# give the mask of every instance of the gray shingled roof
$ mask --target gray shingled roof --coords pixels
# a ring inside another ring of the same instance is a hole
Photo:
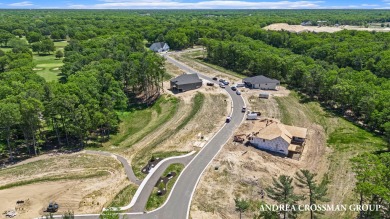
[[[155,42],[157,43],[153,43],[150,47],[150,49],[154,51],[158,51],[158,50],[163,48],[165,44],[164,42]]]
[[[195,83],[202,82],[202,81],[198,76],[197,74],[183,74],[179,76],[170,80],[172,82],[178,85],[189,84]]]
[[[278,80],[274,79],[268,78],[262,75],[258,76],[257,76],[245,78],[244,77],[243,82],[247,83],[256,84],[273,83],[281,83]]]

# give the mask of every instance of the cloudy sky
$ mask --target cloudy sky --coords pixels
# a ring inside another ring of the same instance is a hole
[[[86,0],[82,1],[70,0],[34,0],[24,1],[0,0],[0,8],[50,8],[73,9],[318,9],[327,8],[332,9],[334,8],[357,9],[361,8],[366,9],[390,9],[390,0],[353,0],[349,1],[333,0],[324,0],[314,1],[308,0],[300,1],[288,0],[284,1],[278,0]]]

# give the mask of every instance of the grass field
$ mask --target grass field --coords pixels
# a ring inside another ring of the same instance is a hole
[[[120,207],[125,206],[129,204],[136,191],[138,187],[133,184],[130,184],[127,186],[118,193],[111,202],[108,206],[109,207]]]
[[[201,51],[195,51],[187,53],[183,55],[182,56],[182,57],[188,60],[194,61],[209,67],[215,70],[228,74],[241,79],[247,77],[243,75],[242,75],[224,68],[217,65],[212,64],[203,60],[202,58],[203,56],[203,52]]]
[[[34,54],[33,58],[34,62],[36,65],[35,70],[37,74],[43,77],[47,81],[55,81],[59,79],[60,68],[63,64],[62,59],[56,59],[55,56],[55,52],[49,55],[42,55]],[[54,43],[56,50],[63,50],[63,48],[69,43],[65,41],[60,41],[58,42],[54,42]]]
[[[118,134],[112,136],[110,142],[107,144],[123,147],[130,147],[134,144],[142,139],[163,124],[169,120],[176,113],[179,103],[178,99],[172,96],[165,96],[160,97],[158,101],[151,107],[145,109],[119,113],[119,117],[121,121]]]
[[[319,103],[302,101],[299,95],[294,91],[287,97],[275,97],[278,103],[281,114],[281,121],[287,124],[299,126],[303,126],[302,121],[306,120],[321,125],[324,129],[327,139],[327,144],[332,150],[328,157],[330,167],[328,171],[331,182],[329,189],[328,196],[333,204],[350,204],[357,203],[358,199],[353,191],[355,181],[351,166],[350,159],[364,152],[374,152],[386,149],[386,143],[382,137],[373,134],[336,115],[329,111],[324,110]],[[326,216],[340,218],[352,218],[357,215],[353,212],[331,212]]]
[[[162,176],[166,176],[169,172],[176,172],[177,174],[175,177],[168,181],[166,188],[167,188],[167,192],[166,194],[162,196],[158,196],[157,194],[158,188],[155,187],[152,193],[149,197],[146,207],[146,208],[148,211],[153,210],[161,206],[165,201],[169,195],[170,192],[172,188],[180,174],[180,172],[184,169],[184,165],[182,164],[172,164],[165,170]]]

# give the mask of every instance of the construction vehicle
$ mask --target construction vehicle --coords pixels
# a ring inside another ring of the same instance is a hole
[[[46,210],[46,212],[57,212],[59,207],[59,206],[58,204],[54,202],[50,202]]]
[[[243,143],[245,140],[243,136],[245,136],[245,134],[237,134],[239,135],[235,135],[233,141],[236,142]]]

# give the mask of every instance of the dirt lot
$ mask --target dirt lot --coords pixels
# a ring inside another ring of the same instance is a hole
[[[97,213],[103,208],[105,203],[110,201],[125,185],[126,177],[120,163],[112,158],[95,155],[89,155],[82,153],[68,155],[62,155],[41,160],[34,159],[25,161],[25,164],[6,169],[0,170],[0,179],[1,185],[5,185],[14,182],[26,181],[46,177],[54,177],[59,176],[63,177],[72,176],[82,176],[78,179],[66,179],[54,182],[46,182],[36,183],[0,190],[0,213],[18,207],[16,218],[28,218],[37,217],[44,214],[43,210],[51,200],[58,203],[60,207],[58,213],[62,213],[70,210],[76,213]],[[83,175],[99,171],[103,171],[107,173],[99,177],[87,178],[81,179]],[[19,206],[15,205],[17,200],[25,200],[25,204]],[[1,214],[1,218],[5,217]]]
[[[277,23],[266,26],[262,29],[269,30],[273,30],[277,31],[284,30],[291,32],[297,33],[300,32],[327,32],[331,33],[343,30],[350,30],[367,31],[388,32],[390,31],[390,28],[381,28],[379,27],[375,28],[373,27],[365,28],[357,26],[353,26],[345,25],[337,27],[333,26],[321,26],[323,27],[315,26],[310,26],[294,25],[290,25],[286,23]]]
[[[275,156],[265,152],[230,141],[226,144],[218,156],[211,164],[209,168],[202,177],[199,183],[195,193],[190,212],[191,218],[234,218],[238,217],[234,204],[234,198],[238,196],[247,198],[253,201],[260,199],[259,192],[272,182],[272,177],[277,177],[282,174],[293,176],[296,171],[303,168],[311,170],[319,174],[320,178],[328,169],[329,163],[327,159],[330,149],[326,147],[326,141],[325,132],[321,126],[317,124],[310,117],[304,116],[300,119],[294,121],[296,125],[308,128],[308,136],[307,145],[301,157],[300,161]],[[283,119],[283,111],[280,110],[277,98],[288,98],[290,91],[281,86],[278,91],[267,91],[270,95],[270,99],[263,99],[257,98],[261,90],[252,90],[244,88],[239,88],[247,104],[248,110],[258,111],[262,111],[262,116],[279,119]],[[174,56],[196,69],[205,73],[211,76],[220,76],[228,78],[232,81],[240,81],[240,79],[230,74],[225,73],[191,60],[182,56],[184,53],[178,53]],[[298,115],[305,114],[299,107],[299,102],[289,110]],[[237,132],[238,134],[242,130],[250,129],[251,122],[245,121]],[[254,213],[247,213],[246,217],[252,217]],[[218,166],[218,170],[214,169]]]
[[[226,145],[218,156],[212,163],[210,167],[200,182],[195,194],[191,211],[192,218],[202,218],[206,211],[210,217],[221,218],[234,218],[238,216],[234,209],[234,198],[238,196],[253,200],[259,200],[260,196],[258,193],[272,182],[272,177],[277,177],[282,174],[292,176],[300,169],[308,169],[319,174],[320,177],[327,172],[329,164],[327,157],[330,151],[326,146],[326,139],[324,129],[319,125],[314,123],[308,118],[303,117],[300,126],[308,128],[308,140],[300,161],[275,156],[263,151],[258,150],[252,147],[247,147],[241,144],[230,142]],[[260,111],[265,115],[281,119],[281,113],[278,107],[278,103],[272,98],[267,100],[259,99],[254,100],[252,95],[244,95],[248,100],[250,107]],[[253,121],[245,121],[239,129],[238,133],[242,130],[249,130],[252,125]],[[299,112],[299,108],[290,109]],[[280,93],[288,93],[284,89]],[[220,167],[217,171],[213,168]],[[265,201],[270,202],[265,196]],[[248,213],[248,217],[252,215]]]

